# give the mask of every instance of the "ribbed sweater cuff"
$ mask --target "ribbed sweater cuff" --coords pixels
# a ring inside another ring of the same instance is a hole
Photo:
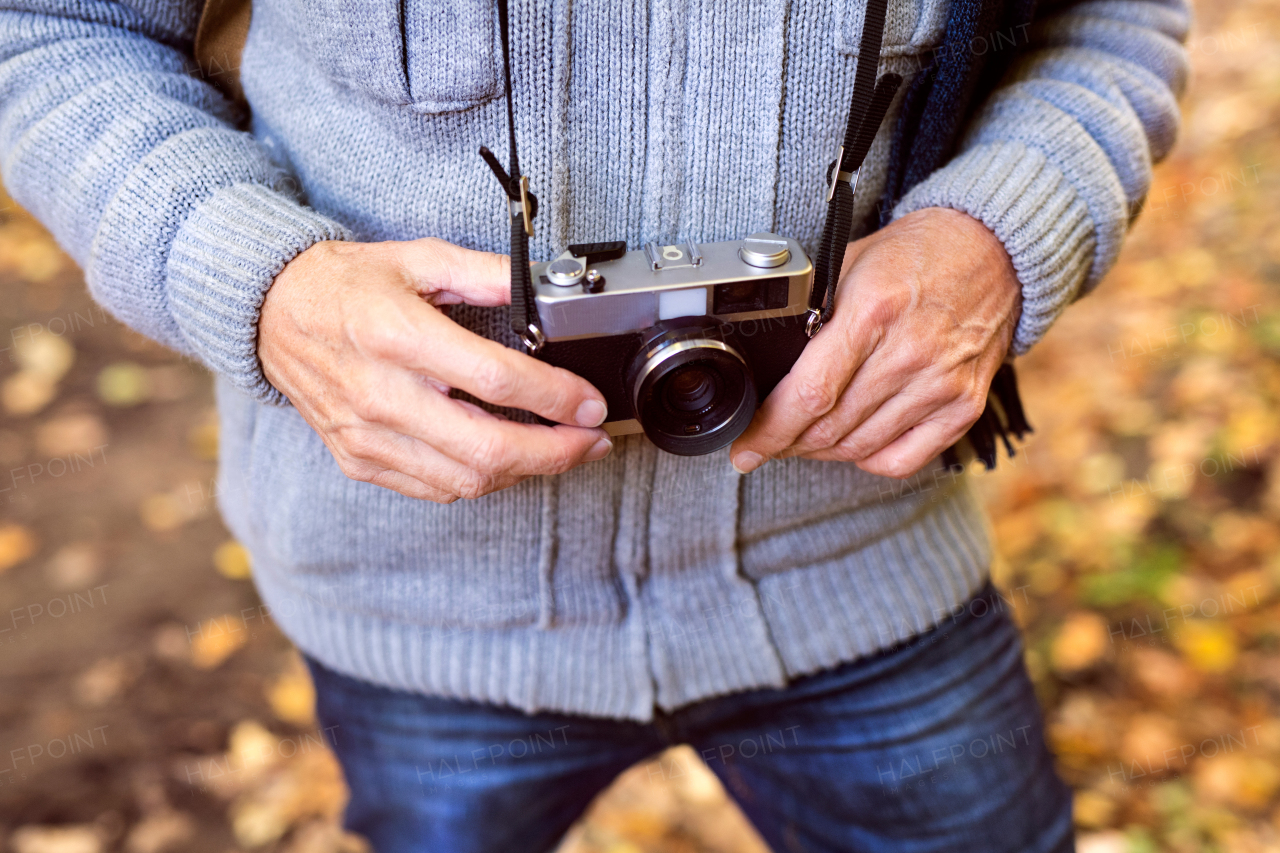
[[[265,378],[257,352],[257,323],[266,292],[287,262],[318,241],[351,239],[343,226],[260,184],[243,183],[219,189],[192,211],[177,233],[171,249],[167,271],[170,307],[178,326],[207,366],[259,401],[280,405],[288,401]]]
[[[1010,255],[1022,287],[1023,305],[1011,348],[1015,355],[1023,354],[1042,337],[1059,314],[1076,298],[1094,263],[1096,240],[1094,225],[1085,202],[1060,170],[1041,153],[1018,142],[980,144],[966,151],[911,190],[894,209],[895,219],[926,207],[943,207],[963,212],[983,222],[1001,241]]]

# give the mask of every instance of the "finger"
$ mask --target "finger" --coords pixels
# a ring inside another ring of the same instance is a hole
[[[939,446],[937,453],[954,442],[980,417],[985,406],[985,397],[961,394],[940,399],[936,394],[926,391],[919,395],[914,395],[909,392],[898,395],[842,440],[836,447],[847,459],[863,460],[877,453],[918,425],[936,424],[947,444]]]
[[[865,470],[885,476],[904,477],[911,476],[932,459],[960,439],[976,419],[976,415],[971,416],[974,406],[962,400],[955,400],[900,430],[890,423],[888,412],[884,424],[872,424],[878,414],[862,426],[882,430],[876,438],[865,438],[852,433],[833,448],[805,455],[806,457],[828,461],[855,461]],[[897,421],[914,419],[913,415],[907,415]],[[890,434],[894,437],[882,441],[883,436]]]
[[[901,393],[911,380],[911,374],[895,365],[879,353],[874,353],[864,364],[845,389],[835,407],[804,430],[787,452],[802,455],[833,447],[875,414],[888,402]]]
[[[582,462],[603,458],[613,447],[605,430],[561,425],[552,427],[536,424],[524,424],[499,418],[441,394],[425,385],[415,373],[395,370],[381,385],[378,393],[369,395],[356,414],[365,420],[383,425],[399,433],[419,439],[468,469],[487,475],[529,475],[562,473]]]
[[[379,426],[360,426],[344,431],[339,437],[336,457],[344,472],[353,479],[373,483],[413,497],[443,503],[450,503],[460,498],[473,499],[516,484],[525,477],[504,474],[486,475],[467,468],[418,439]]]
[[[850,335],[844,326],[828,323],[807,345],[790,371],[768,396],[746,431],[733,444],[730,451],[733,466],[741,472],[747,473],[790,447],[805,430],[835,406],[854,375],[878,343],[879,334]]]
[[[843,461],[859,461],[886,446],[913,427],[926,421],[938,411],[945,403],[914,397],[909,391],[897,395],[887,401],[868,418],[833,444],[825,448],[818,448],[814,452],[828,451],[832,459]],[[808,450],[801,455],[808,455]]]
[[[421,292],[441,290],[455,298],[440,301],[464,301],[468,304],[486,306],[510,304],[510,261],[507,255],[465,249],[435,237],[397,243],[399,257],[405,271]]]
[[[909,478],[919,472],[947,448],[954,444],[962,434],[943,421],[928,421],[914,427],[900,436],[894,441],[857,463],[859,468],[873,474],[901,479]]]
[[[357,344],[374,358],[390,361],[495,405],[523,409],[560,423],[596,428],[606,420],[607,408],[603,395],[588,382],[564,368],[555,367],[465,329],[413,295],[405,294],[403,299],[392,296],[394,304],[378,312],[378,319],[361,327]]]

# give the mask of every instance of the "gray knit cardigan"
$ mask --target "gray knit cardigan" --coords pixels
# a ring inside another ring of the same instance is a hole
[[[345,478],[317,436],[264,378],[256,354],[256,322],[265,291],[287,261],[316,241],[436,238],[498,252],[507,244],[505,206],[476,149],[505,140],[497,33],[491,0],[256,0],[241,76],[254,115],[251,132],[236,131],[220,94],[194,75],[190,51],[199,0],[19,0],[0,13],[0,155],[4,182],[83,267],[92,294],[121,321],[213,369],[221,418],[220,504],[229,526],[253,553],[256,583],[277,622],[300,647],[332,668],[379,684],[450,697],[635,720],[717,694],[774,684],[866,655],[935,625],[984,582],[991,554],[982,513],[964,479],[927,472],[907,487],[843,464],[787,459],[739,477],[722,451],[699,459],[664,455],[642,437],[626,437],[607,459],[468,502],[437,506]],[[514,94],[523,166],[544,203],[532,256],[547,260],[572,241],[726,240],[762,229],[793,235],[812,251],[822,226],[824,169],[837,144],[854,78],[864,0],[649,0],[514,0]],[[895,215],[934,205],[959,209],[987,223],[1013,256],[1025,302],[1013,349],[1027,351],[1062,310],[1105,275],[1176,131],[1189,13],[1184,0],[1089,0],[1058,4],[1034,24],[970,48],[1019,51],[1017,62],[971,123],[955,157],[902,200]],[[911,77],[943,35],[948,0],[891,0],[880,68]],[[859,188],[860,220],[884,184],[888,131],[874,145]],[[503,310],[462,309],[453,316],[480,333],[506,341]]]

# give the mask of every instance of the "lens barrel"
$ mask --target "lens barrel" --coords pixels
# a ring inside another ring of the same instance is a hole
[[[685,456],[706,455],[730,444],[748,427],[757,406],[757,394],[752,372],[745,359],[733,345],[723,324],[704,318],[687,317],[660,322],[649,331],[628,372],[628,385],[639,422],[650,440],[663,451]]]

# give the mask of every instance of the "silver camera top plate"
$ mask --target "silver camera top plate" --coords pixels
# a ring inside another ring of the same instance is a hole
[[[594,264],[590,268],[604,277],[603,289],[593,293],[582,287],[552,283],[547,268],[559,261],[574,258],[566,252],[552,262],[533,264],[532,271],[541,326],[548,340],[565,340],[640,331],[671,317],[710,315],[727,322],[793,316],[807,311],[813,273],[812,263],[795,239],[762,233],[740,240],[697,245],[689,243],[632,250],[619,258]],[[756,280],[779,284],[778,279],[787,279],[785,306],[750,311],[714,312],[714,290],[717,285]],[[748,264],[743,254],[759,263],[761,246],[771,247],[770,264],[785,255],[786,259],[773,267]]]

